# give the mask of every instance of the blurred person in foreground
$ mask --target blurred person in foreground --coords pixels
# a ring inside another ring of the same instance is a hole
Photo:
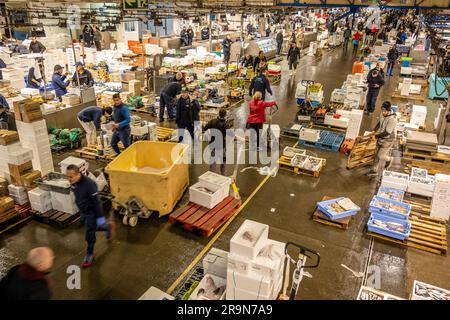
[[[24,263],[13,267],[9,270],[5,277],[0,280],[0,301],[35,300],[48,300],[52,297],[51,286],[51,282],[47,275],[48,272],[53,265],[54,257],[53,251],[47,247],[37,247],[28,252],[26,260]]]

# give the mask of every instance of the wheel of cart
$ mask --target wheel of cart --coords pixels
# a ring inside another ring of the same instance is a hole
[[[102,192],[100,196],[109,200],[113,203],[115,208],[115,212],[117,212],[122,215],[123,215],[122,222],[124,225],[128,225],[132,227],[136,226],[139,218],[143,218],[147,219],[152,215],[153,211],[147,209],[143,203],[136,197],[132,196],[128,199],[126,203],[122,203],[114,199],[114,197],[110,193],[106,193]]]

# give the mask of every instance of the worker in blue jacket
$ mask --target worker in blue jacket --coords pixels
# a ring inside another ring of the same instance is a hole
[[[114,121],[113,128],[114,131],[111,140],[111,146],[116,153],[116,154],[120,154],[120,151],[118,147],[118,142],[121,141],[125,149],[131,144],[131,132],[130,123],[131,119],[129,110],[128,106],[123,103],[121,99],[119,93],[113,95],[114,108],[113,113],[113,117]]]
[[[86,139],[88,145],[97,145],[97,131],[101,131],[101,122],[102,116],[106,115],[111,115],[113,111],[111,107],[102,108],[95,106],[91,106],[85,108],[78,113],[77,117],[81,125],[86,132]]]
[[[66,174],[72,187],[75,198],[75,202],[80,212],[80,218],[85,226],[85,239],[87,243],[87,248],[86,255],[82,263],[82,267],[88,267],[92,266],[94,259],[94,248],[96,241],[96,231],[102,231],[106,232],[108,242],[113,239],[115,231],[115,225],[113,221],[107,222],[104,216],[97,185],[93,180],[86,176],[82,175],[79,168],[75,165],[69,165],[67,168]]]
[[[5,97],[1,94],[0,95],[0,105],[4,106],[5,110],[8,111],[9,111],[10,107]]]
[[[264,69],[259,69],[259,74],[252,79],[249,89],[249,96],[253,96],[254,93],[258,91],[262,93],[262,100],[265,101],[266,91],[271,95],[273,95],[268,78],[264,75]]]
[[[61,101],[61,97],[67,93],[67,87],[69,86],[69,82],[66,78],[68,73],[63,74],[63,67],[57,64],[54,68],[54,73],[52,77],[52,85],[55,92],[56,97]]]

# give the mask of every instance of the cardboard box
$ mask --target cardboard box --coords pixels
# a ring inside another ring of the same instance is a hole
[[[39,120],[43,118],[40,105],[42,103],[29,99],[17,101],[13,103],[15,119],[26,123],[30,123]]]
[[[268,225],[259,223],[251,220],[245,220],[244,222],[230,241],[230,253],[236,254],[241,256],[246,257],[252,260],[256,258],[257,255],[263,247],[266,242],[268,238],[268,231],[269,229]]]
[[[0,213],[3,213],[8,211],[12,209],[14,209],[14,201],[11,197],[5,196],[0,198]]]
[[[19,165],[9,164],[8,165],[10,173],[11,176],[14,177],[18,178],[25,173],[26,173],[32,170],[33,169],[32,162],[30,161],[24,163]]]
[[[36,180],[42,177],[41,173],[39,170],[35,170],[33,171],[25,174],[21,177],[22,183],[23,185],[28,188],[32,188],[36,187],[36,185],[35,180]]]
[[[15,131],[4,130],[0,130],[0,145],[5,146],[13,144],[15,142],[19,141],[19,136],[17,132]]]
[[[72,106],[80,104],[80,97],[76,95],[72,94],[70,95],[66,95],[62,96],[62,103],[64,103],[66,105]]]
[[[227,274],[228,252],[216,248],[212,248],[204,258],[203,263],[204,274],[209,274],[217,276],[222,278],[226,278]]]
[[[1,177],[0,178],[0,196],[4,196],[8,194],[8,184],[7,180]]]
[[[130,92],[132,96],[140,96],[141,94],[141,82],[138,80],[131,80],[128,85],[130,87],[126,91]]]

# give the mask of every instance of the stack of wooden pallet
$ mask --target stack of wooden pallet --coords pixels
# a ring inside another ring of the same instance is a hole
[[[368,136],[364,136],[360,137],[357,137],[348,158],[347,165],[347,169],[351,169],[372,163],[374,161],[376,154],[376,140],[374,140]]]

